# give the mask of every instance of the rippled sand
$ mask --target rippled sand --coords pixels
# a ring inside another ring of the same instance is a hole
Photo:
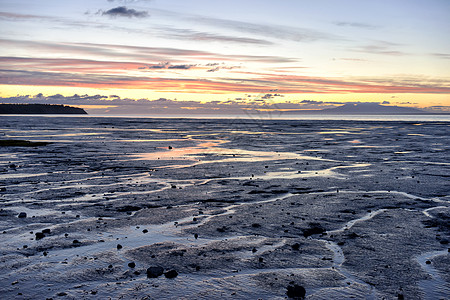
[[[37,141],[51,143],[34,147],[0,146],[0,288],[3,297],[23,299],[90,299],[285,299],[288,286],[296,284],[306,289],[306,299],[402,299],[445,299],[450,293],[450,256],[448,252],[450,235],[450,123],[446,122],[315,121],[200,120],[52,117],[10,117],[0,118],[0,139]],[[177,278],[147,278],[146,269],[154,265],[178,272]]]

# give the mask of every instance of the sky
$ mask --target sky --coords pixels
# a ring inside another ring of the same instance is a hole
[[[238,0],[219,1],[211,0],[39,0],[0,0],[0,103],[55,103],[79,106],[95,113],[126,114],[158,112],[187,114],[233,112],[237,110],[296,110],[329,108],[351,102],[375,102],[389,105],[417,107],[433,111],[450,111],[450,0],[379,0],[375,1],[347,0]]]

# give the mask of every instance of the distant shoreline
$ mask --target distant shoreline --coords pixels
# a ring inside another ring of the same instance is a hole
[[[36,115],[47,114],[69,114],[73,115],[74,114],[87,115],[87,113],[84,109],[70,106],[55,104],[10,104],[0,103],[0,114],[13,115],[18,115],[25,114],[27,115],[32,114]]]

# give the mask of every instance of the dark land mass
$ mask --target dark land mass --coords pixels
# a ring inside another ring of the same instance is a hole
[[[62,105],[44,104],[0,104],[0,114],[88,114],[84,109],[80,108]]]
[[[434,114],[418,109],[409,107],[387,106],[374,103],[359,103],[357,104],[351,103],[334,108],[321,110],[321,113],[328,114],[396,114],[394,115],[401,114]]]
[[[286,111],[286,113],[317,114],[326,115],[434,115],[449,114],[447,113],[438,113],[426,111],[420,109],[409,107],[388,106],[375,103],[350,103],[334,108],[316,110]]]

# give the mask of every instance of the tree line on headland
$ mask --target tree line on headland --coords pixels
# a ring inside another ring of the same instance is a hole
[[[4,104],[0,103],[0,114],[88,114],[84,109],[70,106],[55,104]]]

